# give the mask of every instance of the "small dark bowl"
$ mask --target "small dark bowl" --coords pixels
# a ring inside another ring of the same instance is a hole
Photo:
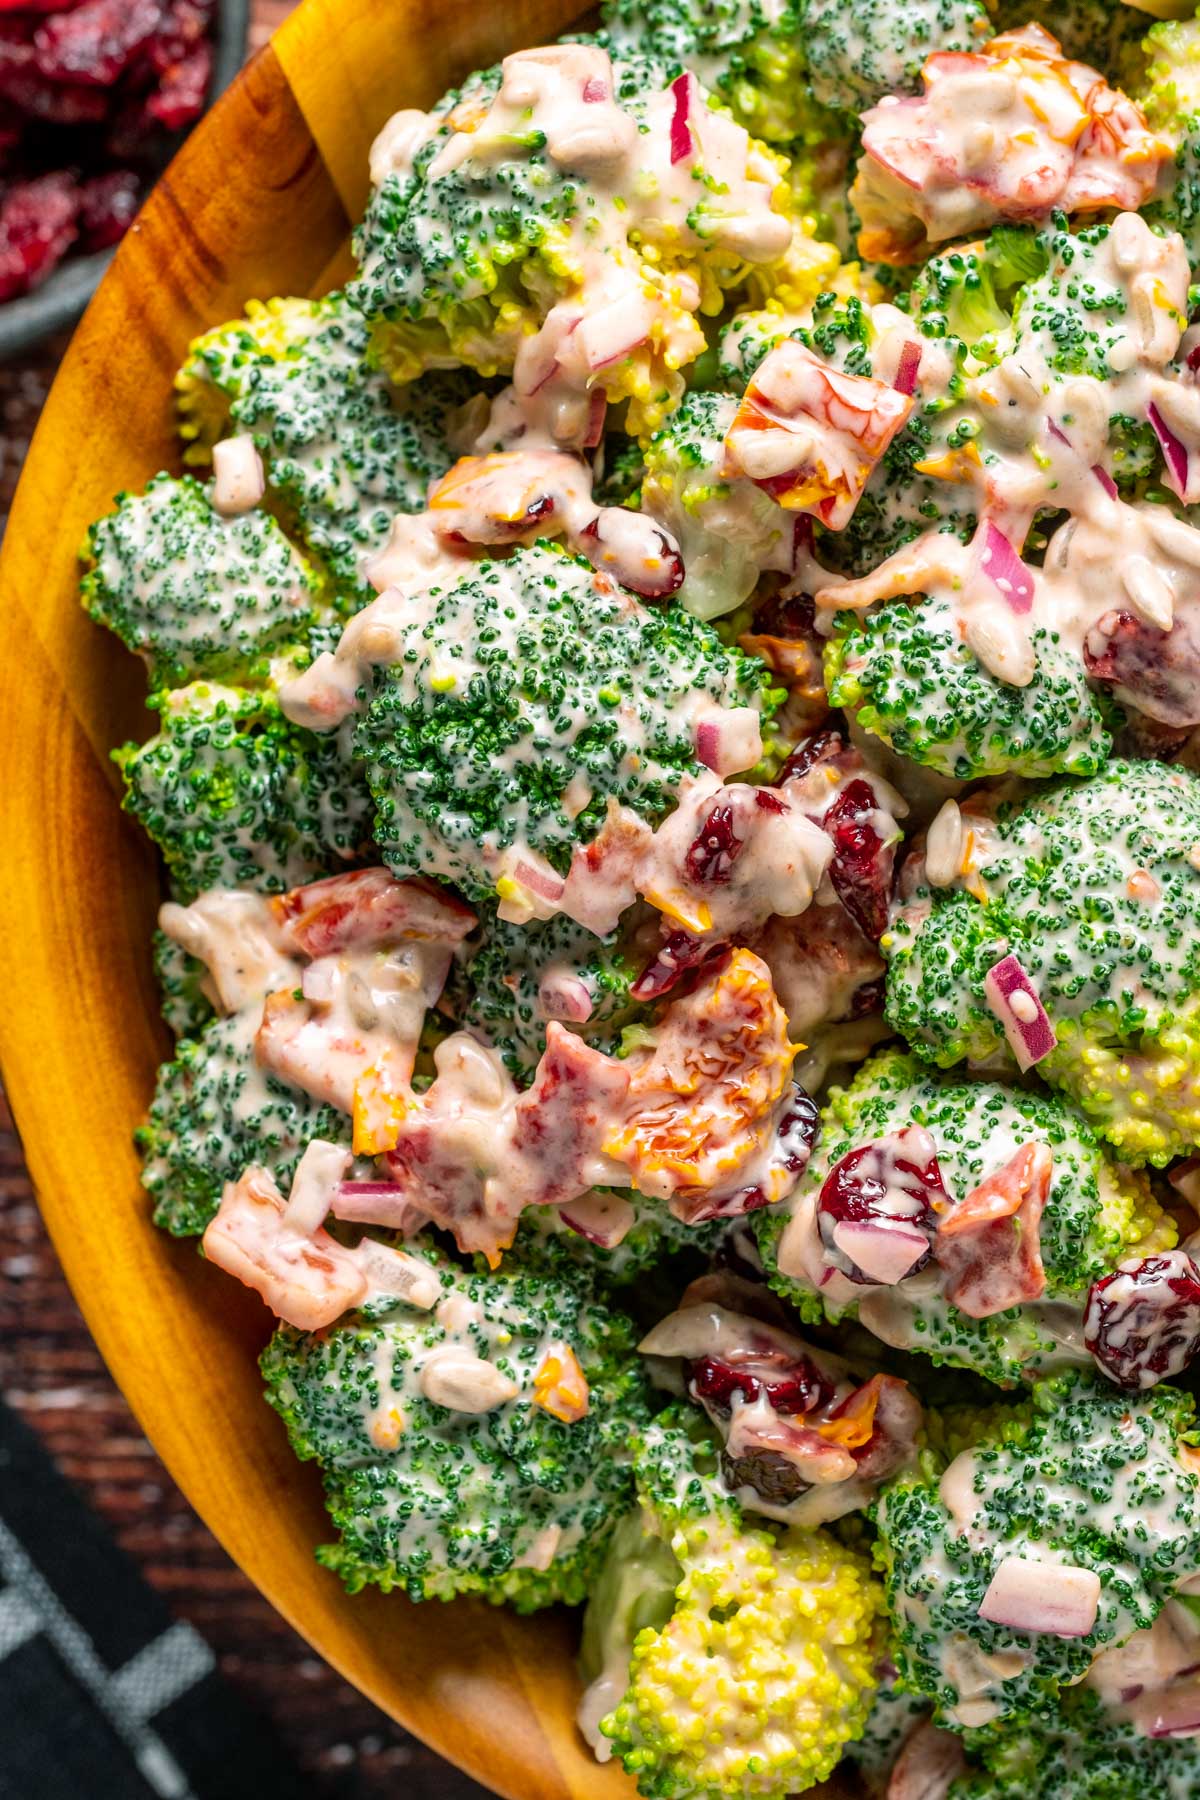
[[[72,324],[83,312],[115,253],[115,247],[79,258],[70,257],[33,292],[0,304],[0,358],[8,357],[56,331]],[[248,37],[250,0],[219,0],[213,72],[205,111],[234,78],[245,58]]]

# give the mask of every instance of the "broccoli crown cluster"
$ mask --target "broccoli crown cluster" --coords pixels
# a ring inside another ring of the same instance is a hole
[[[370,1582],[418,1600],[473,1593],[526,1610],[584,1598],[610,1532],[632,1491],[626,1440],[647,1412],[631,1322],[589,1300],[576,1284],[505,1272],[480,1277],[444,1264],[439,1269],[443,1297],[429,1313],[400,1304],[369,1319],[358,1315],[316,1335],[281,1328],[261,1358],[269,1402],[282,1416],[297,1455],[319,1461],[339,1542],[318,1553],[354,1593]]]
[[[177,380],[184,435],[194,441],[192,456],[206,456],[216,438],[236,429],[250,432],[265,455],[270,490],[305,544],[338,585],[359,600],[372,596],[362,573],[363,559],[383,545],[395,514],[420,511],[430,481],[443,475],[454,459],[446,438],[448,417],[472,392],[460,373],[440,373],[398,392],[382,373],[368,366],[369,329],[361,313],[337,293],[318,300],[251,301],[245,316],[198,337]]]
[[[213,1007],[203,991],[204,965],[164,932],[156,928],[151,942],[155,975],[161,992],[161,1009],[164,1020],[177,1038],[195,1036],[213,1017]]]
[[[1031,1399],[984,1433],[940,1474],[929,1469],[898,1478],[876,1503],[877,1549],[896,1630],[895,1655],[906,1686],[931,1700],[939,1716],[958,1729],[998,1725],[1007,1719],[1040,1719],[1053,1709],[1059,1690],[1082,1679],[1097,1654],[1151,1625],[1200,1550],[1200,1478],[1184,1463],[1192,1454],[1180,1440],[1193,1429],[1193,1399],[1166,1387],[1136,1398],[1073,1371],[1038,1384]],[[1054,1586],[1053,1570],[1089,1571],[1100,1583],[1094,1623],[1076,1636],[997,1623],[983,1614],[1006,1609],[984,1602],[998,1570],[1015,1562],[1046,1569],[1045,1589]]]
[[[983,976],[1005,954],[1014,953],[1037,988],[1058,1040],[1038,1066],[1040,1075],[1067,1091],[1126,1160],[1160,1164],[1188,1151],[1200,1134],[1200,875],[1194,855],[1200,839],[1200,780],[1186,769],[1116,759],[1087,781],[1059,781],[1000,811],[995,840],[979,873],[987,904],[962,891],[935,899],[924,921],[901,914],[882,943],[890,957],[886,1016],[926,1060],[943,1065],[1005,1053],[1002,1024],[986,1003]]]
[[[854,712],[859,725],[911,760],[963,781],[1008,772],[1035,778],[1060,773],[1087,775],[1101,769],[1111,749],[1111,705],[1089,686],[1082,661],[1053,629],[1041,625],[1031,634],[1037,661],[1032,680],[1021,688],[995,677],[960,638],[950,596],[934,595],[915,604],[891,602],[864,616],[843,613],[825,656],[826,683],[831,703]]]
[[[273,651],[303,636],[317,609],[317,581],[274,519],[260,510],[225,519],[213,507],[209,490],[192,478],[158,474],[141,495],[121,494],[115,510],[92,525],[82,554],[87,565],[81,592],[86,609],[147,660],[153,686],[176,685],[197,675],[242,672]]]
[[[1099,253],[1109,236],[1108,224],[1086,226],[1073,233],[1060,223],[1039,235],[1038,241],[1045,254],[1045,269],[1024,283],[1017,295],[1012,323],[1018,345],[1037,343],[1050,369],[1061,377],[1088,375],[1105,382],[1121,364],[1119,359],[1110,362],[1110,354],[1128,335],[1128,300],[1124,289],[1108,275]]]
[[[430,874],[458,882],[474,897],[492,892],[496,858],[507,847],[522,841],[565,869],[574,846],[595,836],[610,796],[654,820],[668,810],[685,775],[699,773],[688,712],[702,703],[752,704],[761,698],[761,664],[723,646],[712,632],[676,606],[644,608],[580,561],[540,542],[502,562],[483,561],[421,599],[405,622],[406,643],[398,661],[376,669],[371,699],[356,729],[355,750],[365,760],[376,807],[376,838],[396,874]],[[568,816],[567,787],[587,802]]]
[[[592,1008],[584,1030],[592,1042],[598,1034],[612,1040],[615,1020],[623,1021],[638,1011],[628,992],[638,970],[623,953],[620,935],[600,938],[560,913],[547,921],[517,926],[492,917],[483,942],[466,969],[467,1000],[461,1023],[482,1032],[499,1051],[515,1079],[529,1080],[545,1047],[546,1023],[556,1014],[541,1001],[543,983],[565,978],[584,983]]]
[[[1175,155],[1170,190],[1147,209],[1147,216],[1164,229],[1180,231],[1194,275],[1200,263],[1200,28],[1194,19],[1164,21],[1151,28],[1144,47],[1150,58],[1141,99],[1149,124],[1172,141]]]
[[[1147,1179],[1111,1159],[1084,1120],[1056,1096],[1006,1088],[991,1082],[952,1083],[932,1073],[912,1054],[890,1047],[870,1058],[846,1089],[833,1088],[822,1114],[818,1145],[793,1204],[799,1207],[822,1186],[831,1168],[851,1151],[917,1124],[931,1133],[946,1189],[960,1201],[1032,1141],[1050,1146],[1053,1160],[1051,1183],[1040,1225],[1040,1245],[1046,1280],[1045,1300],[1082,1299],[1093,1280],[1108,1272],[1123,1255],[1173,1244],[1175,1229],[1153,1199]],[[1018,1306],[982,1319],[969,1318],[934,1291],[906,1296],[901,1288],[891,1299],[910,1310],[905,1341],[937,1361],[961,1365],[1001,1384],[1012,1383],[1061,1349],[1051,1326]],[[787,1209],[770,1209],[755,1217],[759,1243],[773,1286],[810,1318],[819,1319],[828,1307],[813,1289],[778,1270],[779,1241],[787,1224]]]
[[[142,745],[130,743],[114,755],[127,784],[123,803],[161,848],[176,892],[187,899],[213,886],[250,886],[263,891],[283,891],[358,853],[369,834],[370,800],[347,751],[345,732],[323,737],[290,724],[270,690],[236,689],[201,682],[153,698],[163,723],[159,733]]]
[[[881,1597],[864,1558],[825,1531],[746,1530],[734,1502],[721,1495],[706,1468],[712,1454],[671,1409],[634,1446],[643,1537],[669,1543],[679,1575],[669,1616],[662,1592],[670,1573],[660,1553],[652,1565],[654,1615],[644,1624],[628,1592],[613,1596],[619,1570],[593,1604],[594,1613],[607,1597],[621,1598],[629,1654],[628,1689],[599,1727],[647,1800],[778,1800],[823,1781],[864,1726],[875,1683],[874,1641]]]
[[[883,0],[806,0],[803,38],[812,92],[827,107],[861,113],[888,95],[920,92],[920,72],[927,57],[936,52],[976,50],[994,34],[989,12],[978,0],[920,0],[900,11]]]
[[[1153,1796],[1153,1800],[1190,1800],[1200,1788],[1200,1745],[1195,1738],[1151,1737],[1105,1708],[1099,1696],[1084,1687],[1062,1692],[1057,1712],[1040,1718],[1036,1729],[1009,1720],[1005,1726],[967,1735],[972,1757],[980,1765],[952,1785],[948,1800],[1128,1800],[1131,1795]]]
[[[639,1306],[646,1300],[648,1291],[660,1293],[666,1307],[680,1287],[680,1271],[701,1274],[728,1231],[728,1222],[720,1219],[693,1225],[676,1218],[663,1200],[622,1190],[596,1190],[633,1209],[633,1223],[618,1244],[610,1248],[594,1243],[573,1228],[557,1206],[525,1208],[512,1247],[505,1252],[505,1268],[524,1268],[546,1277],[590,1284],[602,1299],[606,1293],[626,1293],[633,1303],[631,1291],[636,1283]],[[643,1278],[656,1285],[648,1290]]]
[[[349,1145],[350,1119],[331,1106],[321,1104],[258,1066],[253,1053],[258,1019],[251,1012],[214,1019],[195,1036],[181,1038],[173,1059],[160,1067],[147,1121],[136,1133],[144,1161],[142,1182],[154,1204],[154,1222],[176,1236],[201,1235],[217,1209],[224,1184],[237,1179],[251,1163],[261,1165],[286,1186],[303,1150],[314,1137]]]
[[[1042,235],[1029,228],[1000,223],[980,243],[952,248],[930,258],[919,271],[904,302],[926,338],[955,340],[971,348],[977,362],[994,360],[996,339],[1011,326],[1014,300],[1024,285],[1046,274],[1050,253]]]

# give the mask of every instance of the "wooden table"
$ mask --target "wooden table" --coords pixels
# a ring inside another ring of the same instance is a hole
[[[76,1307],[38,1214],[10,1113],[0,1092],[0,1394],[40,1433],[65,1473],[81,1487],[121,1544],[178,1615],[190,1621],[211,1643],[224,1675],[273,1721],[289,1753],[313,1778],[314,1799],[334,1793],[342,1800],[482,1800],[482,1790],[380,1714],[308,1649],[231,1563],[167,1475],[112,1382]],[[0,370],[0,514],[6,517],[30,438],[66,338],[51,341]],[[290,0],[255,0],[252,45],[256,48],[290,8]]]

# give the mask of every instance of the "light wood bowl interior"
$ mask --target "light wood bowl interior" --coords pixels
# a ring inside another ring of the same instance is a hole
[[[317,1651],[394,1718],[510,1800],[597,1800],[634,1791],[618,1769],[597,1767],[574,1736],[576,1625],[564,1614],[525,1620],[472,1602],[418,1606],[373,1592],[349,1599],[311,1553],[330,1533],[314,1468],[297,1464],[263,1400],[255,1359],[270,1330],[260,1301],[151,1226],[131,1138],[169,1040],[160,1020],[148,949],[160,888],[153,850],[120,808],[110,748],[150,732],[141,666],[79,609],[76,554],[88,523],[161,467],[178,467],[171,381],[194,334],[240,312],[248,298],[323,292],[347,271],[349,224],[366,199],[366,151],[377,128],[398,105],[427,105],[469,69],[564,30],[580,10],[568,0],[508,0],[504,8],[446,0],[307,0],[191,137],[127,237],[75,336],[38,427],[0,556],[0,727],[5,751],[0,818],[0,891],[7,916],[0,937],[0,1058],[43,1211],[76,1296],[108,1364],[173,1477],[234,1559]]]

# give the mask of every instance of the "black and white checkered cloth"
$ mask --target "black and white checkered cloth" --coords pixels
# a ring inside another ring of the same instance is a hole
[[[313,1787],[291,1764],[268,1728],[218,1676],[210,1647],[186,1622],[176,1621],[54,1466],[34,1434],[0,1403],[0,1800],[313,1800]]]

